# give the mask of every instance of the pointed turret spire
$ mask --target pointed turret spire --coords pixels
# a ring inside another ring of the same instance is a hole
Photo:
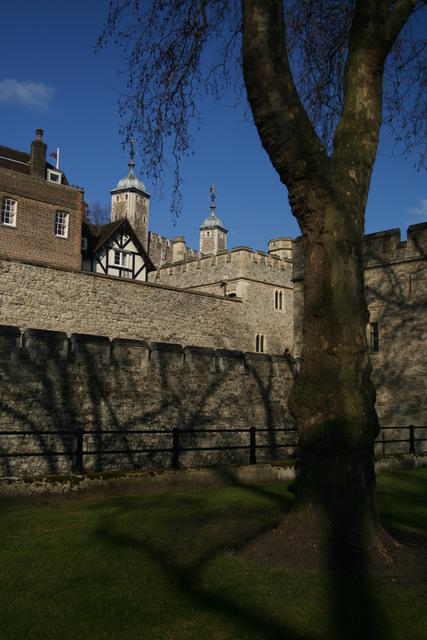
[[[222,222],[215,214],[216,205],[215,201],[216,199],[215,186],[213,183],[210,188],[210,214],[204,221],[200,228],[200,252],[203,254],[215,253],[226,249],[226,237],[227,231],[224,227]]]

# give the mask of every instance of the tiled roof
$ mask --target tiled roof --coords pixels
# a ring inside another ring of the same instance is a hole
[[[29,166],[30,154],[28,153],[6,147],[7,146],[0,145],[0,167],[8,169],[29,175]],[[61,184],[68,186],[70,186],[65,175],[61,170],[62,176],[62,180]],[[46,162],[46,168],[56,170],[55,166],[48,162]]]
[[[30,157],[28,153],[23,152],[0,145],[0,166],[9,169],[23,173],[29,174],[29,159]]]

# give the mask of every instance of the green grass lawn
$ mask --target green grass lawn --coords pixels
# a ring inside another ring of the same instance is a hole
[[[427,636],[427,588],[423,583],[380,578],[345,578],[316,572],[269,568],[242,559],[232,550],[278,522],[293,502],[287,484],[275,483],[249,487],[228,487],[123,497],[66,499],[39,505],[3,505],[0,509],[0,639],[122,639],[173,640],[177,639],[248,640],[256,639],[327,640],[350,638],[424,640]],[[427,546],[427,468],[380,475],[378,479],[379,499],[384,523],[397,534],[408,535]]]

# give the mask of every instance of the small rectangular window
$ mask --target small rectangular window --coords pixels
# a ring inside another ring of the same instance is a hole
[[[8,198],[3,198],[2,202],[1,223],[4,225],[15,227],[16,225],[16,219],[17,203],[15,200]]]
[[[379,341],[378,322],[372,322],[374,323],[369,323],[370,334],[369,338],[370,346],[370,351],[373,352],[378,352],[379,350]]]
[[[127,267],[128,265],[128,259],[129,253],[118,250],[114,250],[114,265],[123,267]]]
[[[51,169],[47,169],[47,177],[48,181],[54,182],[58,184],[61,184],[62,180],[62,173],[58,171],[55,171]]]
[[[264,352],[265,344],[265,336],[261,334],[257,334],[256,337],[256,342],[255,346],[256,348],[256,352],[262,353]]]
[[[59,237],[68,238],[68,214],[64,212],[58,211],[57,210],[55,220],[55,236]]]

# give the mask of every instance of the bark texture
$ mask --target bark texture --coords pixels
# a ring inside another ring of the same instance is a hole
[[[377,148],[382,116],[382,76],[385,59],[394,41],[415,5],[409,1],[396,2],[392,11],[387,1],[359,0],[356,4],[345,74],[344,106],[341,119],[336,131],[333,156],[328,156],[314,130],[298,97],[287,58],[283,0],[242,0],[244,77],[250,104],[261,141],[289,194],[289,203],[302,231],[305,260],[303,353],[301,370],[290,395],[289,406],[298,423],[301,447],[301,463],[296,512],[282,526],[293,537],[300,540],[308,521],[318,545],[325,530],[329,542],[322,541],[326,554],[335,547],[337,557],[357,565],[368,547],[375,553],[382,548],[386,557],[387,538],[379,526],[376,503],[373,443],[379,429],[366,340],[367,309],[364,297],[362,252],[365,207]]]

